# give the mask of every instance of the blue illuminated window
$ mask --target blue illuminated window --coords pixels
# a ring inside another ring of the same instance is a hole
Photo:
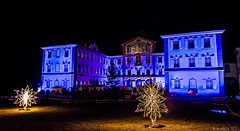
[[[206,82],[206,89],[213,89],[213,80],[211,79],[207,79]]]
[[[68,61],[64,62],[63,61],[64,67],[64,72],[68,72],[68,64],[71,62],[66,62]]]
[[[131,69],[128,70],[128,75],[131,76]]]
[[[147,75],[150,76],[150,69],[147,69]]]
[[[50,63],[50,60],[47,64],[46,62],[47,68],[47,72],[51,72],[51,69],[52,63]]]
[[[50,50],[48,50],[48,58],[52,58],[52,51]]]
[[[97,66],[96,68],[96,74],[100,73],[99,72],[99,68]]]
[[[150,56],[146,56],[146,63],[150,63]]]
[[[89,53],[87,51],[87,57],[86,55],[88,61],[89,59]]]
[[[159,71],[159,75],[162,75],[162,68],[160,68]]]
[[[59,58],[60,56],[60,51],[59,47],[56,51],[56,58]]]
[[[204,48],[209,48],[210,46],[210,39],[211,38],[207,37],[205,38],[204,39]]]
[[[91,61],[93,61],[93,54],[91,54]]]
[[[82,65],[82,73],[85,73],[85,65]]]
[[[176,89],[180,89],[180,79],[176,78],[174,81],[174,88]]]
[[[65,49],[65,57],[69,57],[69,50],[67,49]]]
[[[189,39],[188,42],[188,49],[194,48],[194,39]]]
[[[47,84],[47,88],[50,88],[50,81],[48,79]]]
[[[69,81],[65,79],[64,81],[63,79],[63,86],[66,88],[68,84],[67,82]]]
[[[195,83],[197,83],[196,79],[192,78],[190,79],[189,80],[189,88],[197,88],[197,84]]]
[[[195,67],[195,58],[192,54],[190,57],[189,55],[189,67]]]
[[[162,56],[159,56],[158,59],[158,63],[162,63]]]
[[[54,82],[54,86],[59,86],[59,80],[57,78]]]
[[[179,41],[178,40],[174,40],[173,45],[173,49],[175,50],[179,49]]]
[[[176,68],[180,67],[179,61],[179,57],[176,56],[174,59],[174,68]]]
[[[60,64],[57,60],[57,62],[55,66],[55,72],[59,72],[60,70]]]
[[[211,56],[207,55],[205,58],[205,66],[207,67],[211,67]]]
[[[127,60],[127,64],[131,64],[131,57],[128,57]]]

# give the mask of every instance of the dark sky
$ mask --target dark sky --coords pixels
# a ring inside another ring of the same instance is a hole
[[[126,41],[140,35],[143,31],[149,39],[156,40],[158,49],[163,47],[163,42],[160,38],[160,35],[212,30],[226,29],[225,33],[222,38],[223,44],[224,62],[236,62],[236,58],[233,52],[235,48],[240,46],[239,32],[240,28],[239,9],[237,1],[197,1],[168,1],[153,0],[141,1],[120,1],[116,0],[112,1],[104,1],[100,0],[94,1],[88,0],[83,2],[79,2],[40,1],[9,3],[4,6],[2,20],[4,24],[2,24],[5,42],[2,45],[2,56],[6,56],[1,60],[4,64],[4,74],[5,78],[4,83],[12,87],[19,87],[28,84],[32,81],[40,78],[41,71],[42,53],[40,47],[45,46],[86,42],[90,43],[97,42],[101,52],[108,55],[117,55],[121,54],[121,44]]]

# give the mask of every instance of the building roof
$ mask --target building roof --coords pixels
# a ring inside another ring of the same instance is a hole
[[[151,40],[141,37],[136,37],[120,45],[122,46],[135,40],[139,39],[153,43],[156,43],[156,41]]]
[[[65,45],[57,45],[53,46],[41,47],[41,49],[51,49],[58,48],[71,47],[75,47],[80,45],[76,44],[67,44]]]
[[[176,34],[164,35],[159,36],[164,39],[168,38],[181,37],[191,36],[204,35],[216,34],[220,34],[224,33],[225,30],[224,29],[222,30],[216,30],[208,31],[194,32],[184,33]]]

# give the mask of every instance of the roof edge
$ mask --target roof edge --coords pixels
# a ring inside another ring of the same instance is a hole
[[[192,36],[201,35],[216,34],[221,34],[225,32],[225,29],[221,29],[223,30],[218,30],[204,31],[196,32],[182,33],[177,34],[163,35],[159,36],[163,39],[169,38],[180,37]]]

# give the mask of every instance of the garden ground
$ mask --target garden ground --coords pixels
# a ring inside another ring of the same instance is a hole
[[[24,111],[19,111],[19,107],[17,105],[7,104],[3,104],[4,106],[0,107],[0,131],[11,130],[25,130],[23,131],[32,130],[93,130],[125,130],[160,130],[155,128],[155,129],[144,128],[144,125],[150,123],[150,118],[143,117],[143,113],[134,113],[137,106],[137,102],[129,102],[127,103],[102,103],[98,104],[94,103],[76,104],[43,104],[39,103],[30,107],[31,110],[26,112]],[[166,127],[160,128],[166,130],[240,130],[240,118],[233,115],[211,112],[200,107],[190,103],[190,100],[183,99],[185,100],[167,100],[166,104],[169,110],[169,112],[161,115],[163,116],[159,119],[158,118],[156,123],[166,125]]]

